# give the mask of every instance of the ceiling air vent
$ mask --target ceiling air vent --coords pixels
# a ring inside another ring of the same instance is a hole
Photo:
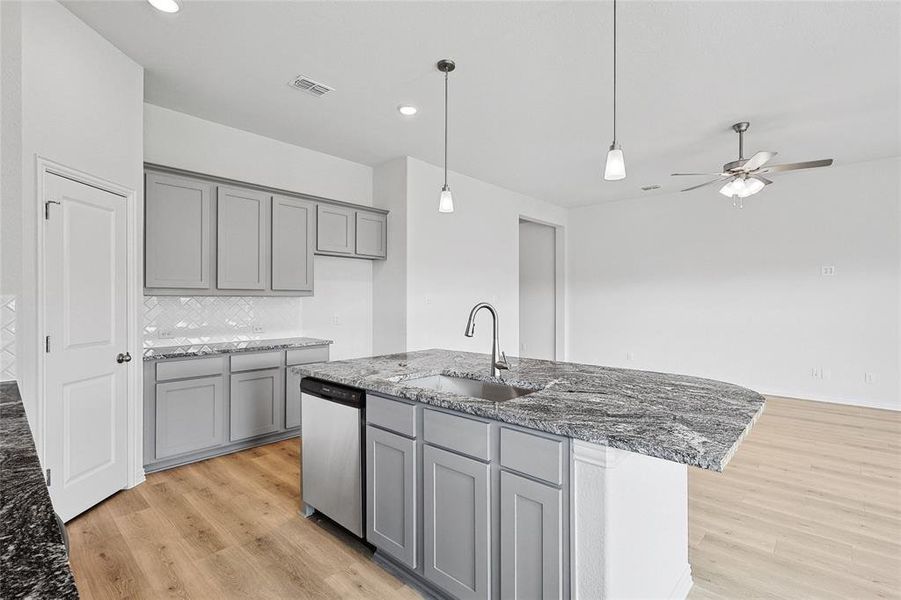
[[[652,185],[643,186],[640,188],[644,191],[650,191],[660,189],[661,185],[654,185],[656,184]]]
[[[330,92],[334,91],[334,88],[313,80],[303,75],[299,75],[288,83],[289,85],[294,88],[307,93],[316,97],[320,97]]]

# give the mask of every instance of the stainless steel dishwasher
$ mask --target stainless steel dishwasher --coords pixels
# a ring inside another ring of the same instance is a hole
[[[357,536],[363,538],[365,531],[364,477],[365,391],[311,378],[301,380],[302,404],[302,459],[301,470],[303,513],[309,517],[315,510],[325,515]]]

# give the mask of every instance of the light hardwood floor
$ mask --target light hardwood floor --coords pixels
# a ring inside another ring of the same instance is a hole
[[[689,469],[690,558],[695,584],[690,599],[733,598],[901,598],[901,413],[774,398],[724,474]],[[326,521],[299,518],[299,443],[295,439],[150,475],[145,484],[118,494],[69,523],[72,565],[82,598],[417,598],[416,593],[369,561],[367,551]]]

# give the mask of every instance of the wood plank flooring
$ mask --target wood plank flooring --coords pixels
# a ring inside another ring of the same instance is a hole
[[[901,598],[901,413],[802,401],[770,398],[765,412],[726,470],[720,474],[689,468],[690,559],[695,581],[691,600],[731,598]],[[69,523],[72,567],[82,598],[256,598],[418,598],[417,593],[371,562],[367,550],[325,520],[299,518],[299,441],[290,440],[150,475],[145,484],[118,494]]]

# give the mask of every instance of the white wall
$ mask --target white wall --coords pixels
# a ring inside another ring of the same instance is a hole
[[[364,205],[372,205],[372,168],[356,163],[153,105],[144,104],[144,161]],[[314,266],[315,296],[298,300],[301,317],[296,333],[333,339],[332,358],[337,359],[371,355],[372,348],[372,261],[316,256]]]
[[[568,360],[699,375],[742,384],[766,393],[900,409],[899,322],[901,271],[899,188],[901,158],[780,175],[774,184],[736,210],[712,188],[691,193],[663,195],[571,210],[569,217],[569,303]],[[835,276],[820,275],[822,265],[835,265]],[[810,376],[814,367],[826,370],[823,379]],[[873,373],[873,383],[865,383],[865,373]]]
[[[16,357],[18,353],[16,339],[16,302],[21,291],[22,263],[22,177],[21,36],[21,3],[8,1],[0,3],[0,380],[15,380],[17,376],[16,369]]]
[[[18,376],[30,422],[36,423],[35,373],[38,350],[36,324],[36,246],[39,200],[36,196],[36,157],[40,156],[137,191],[138,214],[142,214],[142,125],[143,69],[58,3],[50,1],[34,1],[21,4],[21,129],[22,143],[21,166],[21,297],[18,303],[17,344]]]
[[[378,355],[406,351],[406,325],[407,293],[406,281],[407,259],[407,205],[406,184],[408,158],[401,157],[374,167],[373,186],[374,205],[389,210],[388,221],[387,260],[375,262],[373,266],[373,354]]]
[[[409,157],[407,165],[407,348],[412,350],[438,347],[489,353],[491,329],[489,315],[479,315],[474,338],[465,338],[464,331],[470,309],[479,301],[489,301],[499,311],[501,348],[512,356],[518,354],[518,259],[519,218],[523,217],[562,226],[567,223],[567,211],[560,207],[454,172],[449,173],[449,183],[454,195],[455,213],[445,214],[437,212],[438,198],[443,181],[442,168]]]

